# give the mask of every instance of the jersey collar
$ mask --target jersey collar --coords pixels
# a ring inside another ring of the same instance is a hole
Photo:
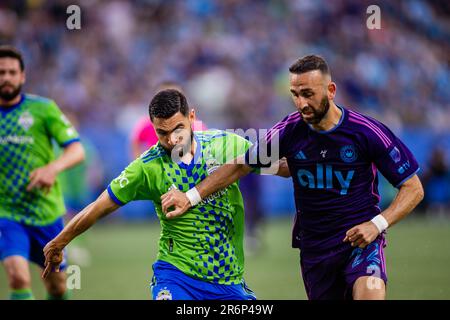
[[[320,134],[327,134],[332,132],[336,130],[342,123],[345,117],[345,110],[344,108],[339,106],[340,105],[336,105],[341,111],[342,113],[338,123],[332,128],[328,130],[322,130],[324,131],[314,129],[312,126],[313,125],[308,124],[308,126],[311,130]]]
[[[25,99],[25,95],[23,94],[21,94],[21,98],[20,98],[19,102],[11,106],[4,108],[6,107],[0,107],[0,112],[4,114],[6,114],[10,112],[18,107],[22,104]]]
[[[194,131],[193,134],[193,135],[196,142],[196,148],[193,159],[191,161],[189,164],[187,164],[181,161],[177,162],[177,163],[179,167],[185,169],[190,170],[195,166],[193,165],[197,164],[199,159],[201,155],[201,145],[199,140]]]

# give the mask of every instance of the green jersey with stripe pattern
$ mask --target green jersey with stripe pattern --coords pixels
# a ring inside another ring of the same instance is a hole
[[[30,173],[37,168],[44,166],[54,160],[52,141],[54,140],[62,147],[79,140],[78,134],[55,103],[51,100],[37,96],[28,94],[22,95],[19,103],[9,107],[0,107],[0,157],[2,164],[0,168],[0,217],[6,218],[35,226],[44,226],[53,222],[65,212],[61,189],[57,180],[47,195],[43,190],[36,188],[30,192],[26,191],[29,180]]]
[[[157,259],[170,263],[189,276],[209,282],[221,284],[236,284],[241,283],[244,269],[243,239],[244,227],[244,210],[242,197],[237,182],[211,195],[179,217],[168,220],[162,211],[160,196],[174,187],[185,193],[222,164],[244,154],[251,144],[249,141],[235,134],[217,130],[194,132],[194,138],[197,143],[194,157],[190,164],[174,162],[159,143],[152,147],[133,162],[109,185],[108,190],[111,198],[117,203],[122,205],[131,201],[148,199],[153,201],[161,224],[161,232]]]

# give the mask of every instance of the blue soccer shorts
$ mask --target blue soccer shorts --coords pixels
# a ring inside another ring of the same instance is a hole
[[[256,300],[256,296],[246,285],[243,280],[242,284],[230,285],[216,284],[196,279],[188,276],[171,264],[163,261],[156,261],[153,266],[154,275],[150,286],[153,300]]]
[[[1,261],[8,257],[17,255],[23,257],[29,261],[33,262],[43,268],[45,260],[43,252],[45,245],[60,233],[64,227],[62,218],[57,219],[56,221],[49,225],[43,226],[31,226],[5,218],[0,218],[0,259]],[[66,269],[66,259],[65,256],[63,262],[60,267],[61,272]]]

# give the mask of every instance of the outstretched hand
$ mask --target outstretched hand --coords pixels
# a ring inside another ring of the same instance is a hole
[[[55,183],[58,172],[52,164],[48,164],[48,165],[38,168],[31,172],[29,177],[30,181],[26,189],[27,191],[31,191],[35,188],[43,189],[46,194],[48,194],[51,188]]]
[[[43,249],[45,258],[45,268],[42,274],[42,278],[45,279],[52,272],[59,272],[60,266],[64,259],[63,252],[63,248],[55,240],[51,240]]]
[[[165,214],[168,219],[174,218],[180,216],[186,212],[191,206],[191,204],[185,193],[175,189],[169,191],[161,196],[161,201],[163,213]],[[174,210],[169,211],[169,208],[171,208],[174,207]]]
[[[380,233],[378,229],[374,223],[370,221],[363,223],[358,225],[350,229],[346,232],[346,236],[343,241],[346,242],[350,242],[352,247],[357,247],[364,248],[368,245],[375,240]]]

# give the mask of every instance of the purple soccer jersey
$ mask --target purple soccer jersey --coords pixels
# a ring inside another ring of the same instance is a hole
[[[270,129],[264,138],[246,153],[246,163],[255,168],[266,167],[280,158],[286,157],[292,178],[297,212],[293,232],[292,245],[304,251],[322,253],[331,250],[338,250],[350,247],[350,243],[343,243],[346,231],[357,225],[370,220],[380,213],[377,171],[379,170],[392,185],[399,187],[419,170],[418,163],[408,148],[384,125],[376,120],[345,108],[339,107],[343,112],[339,124],[329,131],[316,131],[302,119],[298,112],[292,113]],[[270,159],[269,163],[263,163],[260,152],[262,148],[269,151],[278,148],[278,154],[268,152]]]

